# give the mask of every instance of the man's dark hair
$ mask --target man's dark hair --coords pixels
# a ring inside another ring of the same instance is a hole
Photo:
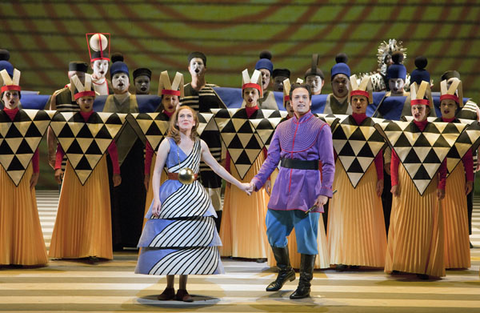
[[[298,88],[303,88],[307,90],[309,95],[309,99],[311,100],[312,96],[311,86],[307,84],[303,83],[302,84],[296,83],[295,83],[291,85],[290,94],[289,92],[290,99],[292,99],[292,95],[294,90]]]

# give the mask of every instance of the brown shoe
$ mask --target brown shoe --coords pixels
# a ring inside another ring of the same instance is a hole
[[[179,289],[177,292],[176,297],[175,295],[176,300],[186,302],[191,302],[195,301],[193,299],[185,289]]]
[[[167,287],[157,298],[158,300],[163,301],[171,300],[175,298],[175,292],[174,288],[169,288]]]

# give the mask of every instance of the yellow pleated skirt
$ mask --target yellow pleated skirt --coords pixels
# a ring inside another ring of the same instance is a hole
[[[393,197],[390,225],[388,237],[385,272],[390,274],[393,270],[410,273],[424,274],[436,277],[445,277],[444,254],[444,226],[442,206],[436,195],[438,180],[434,178],[422,196],[420,195],[402,164],[399,164],[399,179],[400,197]]]
[[[150,172],[150,176],[149,187],[146,192],[145,212],[145,216],[146,215],[152,203],[153,199],[153,184],[152,184],[155,165],[155,161],[156,159],[157,153],[154,153],[151,164]],[[160,181],[160,185],[164,183],[167,179],[167,175],[163,169],[161,174]],[[146,219],[144,219],[143,227],[145,225]]]
[[[322,214],[320,213],[318,228],[317,247],[319,252],[315,260],[314,269],[324,269],[330,267],[330,261],[328,251],[327,243],[327,239],[324,226]],[[292,267],[299,270],[300,266],[301,254],[297,250],[297,244],[295,232],[293,229],[291,233],[287,238],[288,242],[288,248],[290,256],[290,262]],[[268,266],[273,267],[277,265],[271,248],[269,248],[269,254],[268,252],[267,262]],[[279,170],[275,170],[271,175],[272,185],[272,190]]]
[[[381,199],[376,193],[377,174],[374,162],[369,167],[357,186],[353,188],[346,173],[339,160],[337,158],[333,189],[338,191],[332,197],[329,208],[328,232],[328,248],[330,256],[330,264],[337,264],[373,267],[384,267],[387,242],[382,204]]]
[[[52,237],[49,253],[49,258],[76,258],[95,257],[107,259],[113,259],[112,240],[111,214],[108,173],[107,168],[106,155],[104,155],[99,162],[84,185],[82,186],[69,162],[67,164],[61,191],[57,215]]]
[[[444,215],[445,251],[445,268],[470,268],[471,262],[469,240],[468,218],[467,199],[465,192],[465,173],[463,164],[461,161],[453,172],[448,176],[446,184],[445,197],[442,204]]]
[[[220,249],[221,256],[227,256],[256,259],[259,258],[267,258],[269,247],[266,234],[266,227],[265,220],[269,198],[263,188],[249,196],[244,192],[233,186],[227,184],[225,191],[223,212],[220,232],[220,236],[223,245]],[[259,170],[265,158],[262,151],[242,181],[243,182],[249,183]],[[241,180],[232,162],[230,166],[232,174],[235,178]]]
[[[31,162],[17,188],[1,165],[0,168],[0,265],[22,265],[31,266],[44,265],[48,262],[47,253],[37,208],[35,189],[30,189],[30,179],[33,173]]]

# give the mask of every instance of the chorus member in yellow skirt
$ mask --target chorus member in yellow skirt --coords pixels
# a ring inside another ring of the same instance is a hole
[[[411,85],[411,111],[414,119],[411,123],[391,121],[386,131],[387,139],[392,147],[391,171],[393,200],[386,256],[385,272],[394,274],[398,272],[414,273],[421,279],[427,279],[431,276],[436,277],[445,276],[444,257],[444,241],[443,212],[441,202],[445,195],[446,162],[444,158],[434,156],[445,152],[446,145],[432,139],[437,137],[445,143],[446,141],[438,131],[437,127],[427,121],[427,117],[433,108],[432,102],[426,99],[429,89],[429,83],[423,82],[417,89],[416,83]]]
[[[39,155],[36,147],[26,153],[25,148],[28,146],[24,127],[34,126],[26,111],[18,108],[21,96],[21,89],[19,85],[20,73],[7,61],[0,61],[9,64],[0,64],[4,69],[0,72],[4,85],[1,89],[1,97],[4,107],[0,112],[0,125],[4,131],[8,129],[2,143],[2,154],[6,156],[6,149],[11,149],[12,161],[9,165],[2,162],[0,169],[0,265],[18,265],[35,266],[44,265],[48,262],[46,249],[37,209],[35,190],[39,175]],[[10,147],[9,142],[16,143],[20,138],[24,151],[15,151],[14,144]],[[36,135],[37,147],[44,133]],[[27,166],[23,167],[19,161],[28,159]],[[47,116],[43,111],[38,111],[37,115],[42,113]],[[27,138],[31,140],[36,138]]]
[[[350,79],[351,83],[350,99],[352,114],[340,120],[336,127],[332,132],[334,146],[336,154],[336,167],[333,189],[338,191],[333,196],[330,202],[328,220],[328,245],[331,265],[336,265],[336,271],[344,271],[347,267],[354,268],[361,266],[383,268],[385,264],[386,242],[387,244],[381,196],[383,189],[383,156],[382,149],[385,143],[379,132],[375,129],[373,120],[365,115],[368,104],[372,102],[372,85],[369,76],[364,77],[359,85],[357,85],[357,78],[354,74]]]
[[[71,78],[71,87],[78,89],[74,96],[76,101],[80,108],[80,112],[76,113],[72,118],[82,129],[76,138],[69,138],[65,127],[60,133],[56,125],[59,116],[55,117],[52,126],[60,143],[57,149],[57,153],[55,169],[55,177],[58,183],[62,183],[57,216],[52,236],[49,254],[49,258],[64,259],[72,259],[87,258],[91,261],[95,261],[99,258],[106,259],[113,259],[109,183],[106,156],[105,151],[93,151],[97,145],[94,134],[85,132],[89,129],[106,129],[104,124],[100,121],[99,115],[93,111],[93,104],[96,93],[90,89],[91,83],[89,74],[85,79],[85,88],[76,75]],[[79,137],[83,140],[91,139],[92,143],[82,157],[86,160],[90,158],[89,163],[92,169],[85,181],[81,181],[82,173],[85,169],[80,161],[75,167],[71,165],[77,158],[79,151],[75,151],[75,142],[67,147],[66,144]],[[109,154],[114,168],[113,183],[115,187],[121,184],[121,179],[116,146],[112,136],[107,144]],[[65,175],[60,166],[65,152],[68,160]],[[102,145],[106,138],[105,134],[97,134],[97,138],[102,138]],[[99,158],[98,164],[92,166],[92,160]]]
[[[240,190],[233,188],[228,183],[225,190],[223,213],[220,234],[223,245],[220,249],[221,255],[235,257],[255,259],[266,259],[269,247],[266,235],[266,229],[265,220],[269,198],[264,188],[250,197]],[[243,123],[242,129],[247,129],[251,137],[249,144],[252,144],[256,137],[248,121],[251,118],[258,118],[262,113],[258,106],[258,101],[262,94],[262,89],[260,85],[261,75],[256,69],[251,80],[247,73],[243,80],[242,91],[242,96],[246,103],[246,107],[236,111],[232,118],[237,123]],[[226,167],[236,179],[248,184],[259,170],[265,158],[263,147],[256,141],[254,149],[258,156],[253,161],[249,158],[237,157],[236,152],[240,146],[234,146],[235,140],[225,143],[228,151]],[[224,129],[219,131],[223,140],[228,135]],[[236,136],[244,136],[249,134],[239,132]],[[214,118],[218,122],[218,113]],[[247,173],[242,170],[248,168]],[[249,151],[247,146],[245,151]]]
[[[471,265],[468,222],[467,195],[472,192],[474,179],[473,170],[473,161],[472,150],[470,149],[462,156],[458,154],[462,151],[452,151],[447,157],[447,164],[449,172],[445,190],[445,197],[443,203],[445,238],[445,269],[462,268],[469,268]],[[445,80],[441,82],[441,118],[436,120],[440,122],[447,122],[460,123],[460,121],[456,116],[463,106],[463,100],[462,85],[460,80],[452,77],[449,81]]]
[[[159,89],[158,93],[162,98],[161,103],[157,111],[159,111],[161,116],[160,119],[168,122],[180,104],[180,97],[184,96],[183,75],[177,72],[173,82],[171,84],[167,71],[163,71],[160,75],[159,82]],[[145,175],[144,182],[146,190],[145,215],[147,213],[153,201],[152,178],[151,172],[154,170],[155,164],[154,160],[156,159],[157,149],[153,149],[147,138],[145,160]],[[167,180],[166,172],[162,172],[160,183],[162,183]]]

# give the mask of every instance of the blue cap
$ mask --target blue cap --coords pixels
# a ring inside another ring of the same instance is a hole
[[[420,56],[415,59],[415,65],[418,67],[413,71],[412,72],[410,78],[410,84],[416,82],[419,86],[423,80],[427,82],[430,83],[430,75],[428,71],[424,69],[427,66],[428,62],[427,58],[423,56]]]
[[[258,60],[255,66],[255,69],[258,70],[263,69],[267,69],[272,75],[273,69],[273,63],[271,62],[272,54],[268,51],[262,51],[259,56],[260,60]]]
[[[349,79],[351,75],[351,71],[348,65],[347,66],[348,59],[347,55],[343,53],[337,54],[335,59],[337,63],[332,67],[331,72],[331,79],[333,80],[334,77],[339,74],[343,74],[347,76]]]
[[[4,49],[0,49],[0,71],[4,69],[5,69],[10,76],[13,77],[13,73],[14,69],[13,65],[9,62],[10,56],[10,54],[8,50]]]
[[[123,55],[119,53],[114,53],[116,54],[112,54],[111,59],[113,63],[112,64],[110,69],[110,73],[112,77],[117,73],[126,73],[129,77],[129,71],[128,66],[122,61],[124,60]]]
[[[13,73],[14,69],[13,65],[9,62],[4,60],[1,60],[0,63],[0,71],[4,69],[5,69],[10,76],[11,77],[13,77]]]
[[[393,79],[400,78],[404,80],[405,82],[406,78],[406,74],[407,72],[405,66],[401,63],[403,60],[404,55],[400,52],[397,52],[392,55],[392,60],[395,64],[390,65],[387,70],[387,79]]]

